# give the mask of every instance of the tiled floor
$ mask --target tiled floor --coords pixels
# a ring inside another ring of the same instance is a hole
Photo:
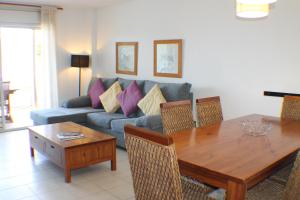
[[[134,195],[128,160],[126,151],[117,149],[117,171],[114,172],[110,171],[110,164],[109,162],[92,166],[88,168],[72,171],[72,183],[68,184],[64,183],[64,174],[63,170],[57,167],[40,154],[36,153],[35,159],[31,159],[29,150],[28,131],[15,131],[17,132],[0,133],[0,200],[14,200],[18,199],[31,200],[76,200],[80,199],[89,200],[134,200]]]

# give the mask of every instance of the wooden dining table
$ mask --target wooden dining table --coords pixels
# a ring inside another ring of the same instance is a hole
[[[226,190],[226,200],[244,200],[246,197],[247,190],[254,186],[290,163],[293,162],[300,147],[300,122],[288,120],[282,120],[279,118],[254,114],[216,124],[211,126],[186,130],[172,134],[178,159],[181,174],[194,178],[204,183],[218,188],[222,188]],[[270,128],[266,135],[260,136],[250,136],[242,127],[242,123],[247,120],[269,124]]]

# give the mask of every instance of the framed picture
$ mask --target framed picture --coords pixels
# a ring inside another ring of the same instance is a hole
[[[154,41],[154,76],[165,77],[182,78],[182,40],[158,40]]]
[[[138,57],[138,42],[117,42],[116,45],[116,73],[123,74],[133,75],[137,75]]]

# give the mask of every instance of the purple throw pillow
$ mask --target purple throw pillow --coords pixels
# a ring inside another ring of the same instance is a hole
[[[101,108],[101,102],[99,98],[99,96],[103,94],[105,92],[105,88],[103,83],[101,79],[97,79],[92,86],[89,91],[88,95],[89,95],[91,99],[93,109],[94,108]]]
[[[138,110],[138,106],[137,105],[138,103],[143,97],[142,93],[136,81],[132,81],[130,85],[122,92],[117,96],[117,98],[126,117],[130,116],[132,114]]]

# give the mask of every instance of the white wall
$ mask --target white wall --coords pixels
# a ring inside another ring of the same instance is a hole
[[[93,70],[93,75],[104,76],[116,76],[115,71],[115,41],[139,41],[139,60],[138,77],[132,76],[120,76],[129,78],[150,79],[166,82],[192,82],[195,97],[201,97],[217,95],[221,96],[225,118],[230,118],[252,113],[258,113],[278,116],[280,112],[280,104],[282,99],[278,98],[264,97],[262,94],[264,90],[270,90],[290,92],[300,92],[300,21],[300,1],[294,0],[279,0],[267,19],[252,21],[242,20],[235,18],[235,5],[233,0],[222,1],[218,0],[134,0],[98,10],[98,22],[97,65]],[[154,39],[184,39],[184,54],[183,79],[159,78],[153,76],[153,48],[152,44]]]
[[[63,12],[58,10],[56,22],[57,58],[58,76],[59,96],[59,100],[60,104],[64,101],[71,98],[78,96],[78,68],[71,68],[70,61],[70,54],[91,54],[92,50],[92,35],[94,31],[94,26],[93,22],[95,18],[95,12],[93,9],[75,8],[64,8]],[[87,69],[82,69],[82,93],[86,94],[87,83],[90,79],[92,71],[90,67]]]

